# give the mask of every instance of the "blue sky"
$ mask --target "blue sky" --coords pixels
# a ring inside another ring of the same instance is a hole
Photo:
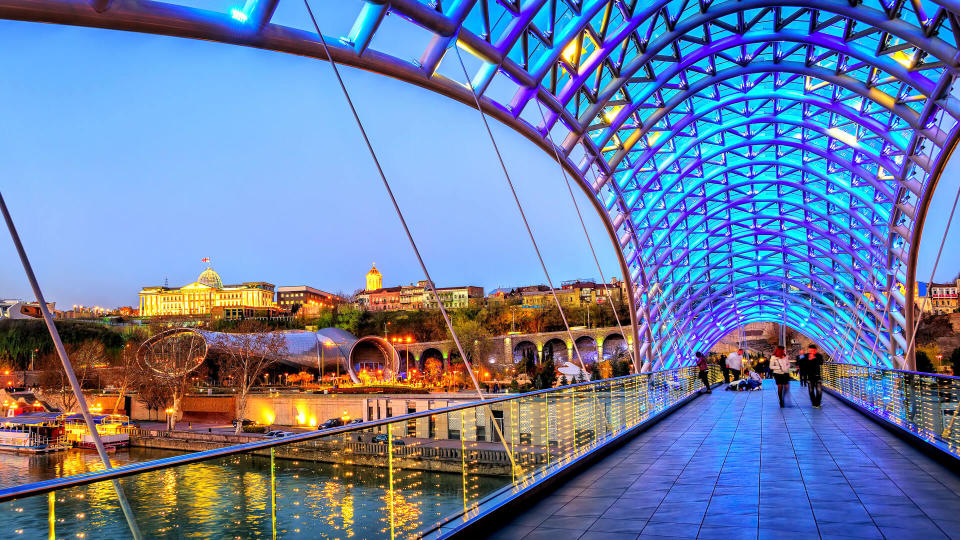
[[[306,284],[327,290],[351,292],[363,286],[364,274],[375,260],[388,286],[423,278],[327,64],[300,57],[214,43],[108,31],[4,21],[0,23],[3,118],[0,140],[4,152],[2,188],[47,296],[61,307],[77,303],[112,306],[135,304],[140,286],[191,283],[205,266],[199,259],[209,256],[226,283],[262,280],[281,285]],[[489,288],[545,282],[476,111],[425,90],[375,74],[345,68],[344,76],[437,284],[474,284]],[[491,123],[555,281],[599,277],[556,163],[522,137],[495,122]],[[932,208],[921,252],[920,279],[927,279],[958,182],[958,165],[949,165]],[[6,234],[0,242],[0,297],[32,298]],[[608,278],[620,271],[605,231],[581,192],[578,196]],[[957,232],[952,233],[936,278],[950,279],[960,268]]]

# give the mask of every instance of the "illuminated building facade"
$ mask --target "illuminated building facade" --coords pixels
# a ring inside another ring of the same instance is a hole
[[[925,313],[944,314],[955,313],[960,306],[960,278],[952,283],[918,282],[915,290],[914,301],[914,305]]]
[[[246,316],[261,316],[274,314],[278,310],[274,302],[274,285],[266,282],[246,282],[236,285],[224,285],[220,277],[213,269],[209,267],[201,273],[196,282],[177,288],[163,286],[143,288],[140,293],[140,315],[144,317],[183,316],[222,316],[226,318],[240,318]]]
[[[608,304],[608,293],[618,305],[627,297],[625,283],[614,277],[608,285],[591,281],[577,280],[566,281],[562,283],[561,287],[552,291],[548,286],[540,285],[521,287],[508,292],[501,290],[494,293],[488,300],[494,303],[512,300],[519,298],[522,308],[529,309],[549,308],[555,306],[554,291],[562,307],[581,308],[591,305]]]
[[[414,284],[382,288],[382,275],[374,266],[366,276],[367,288],[355,296],[355,301],[358,307],[372,311],[396,311],[426,309],[438,309],[437,303],[434,297],[427,280],[421,280]],[[483,301],[484,291],[482,287],[469,286],[459,287],[438,287],[437,292],[445,308],[452,309],[463,308]]]
[[[276,304],[281,308],[298,314],[304,308],[309,308],[310,312],[344,302],[345,299],[337,295],[307,286],[284,286],[277,288],[276,297]]]
[[[366,290],[370,291],[377,290],[382,288],[382,277],[381,273],[377,270],[374,263],[370,271],[366,275]]]

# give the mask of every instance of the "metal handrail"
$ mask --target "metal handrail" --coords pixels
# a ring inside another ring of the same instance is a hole
[[[862,364],[856,364],[841,362],[825,362],[824,364],[830,364],[847,366],[861,368],[880,370],[921,376],[934,377],[949,379],[960,381],[960,376],[956,376],[937,373],[922,372],[916,371],[903,370],[892,368]]]
[[[85,485],[102,481],[121,478],[137,474],[210,460],[217,458],[281,446],[361,430],[366,430],[407,420],[428,417],[480,406],[487,406],[517,399],[570,389],[598,386],[635,378],[649,378],[659,373],[678,372],[684,369],[692,369],[693,365],[677,368],[667,369],[587,382],[470,402],[446,407],[364,422],[359,424],[348,425],[294,435],[277,439],[269,439],[165,458],[98,471],[27,484],[0,490],[0,503],[71,487]]]

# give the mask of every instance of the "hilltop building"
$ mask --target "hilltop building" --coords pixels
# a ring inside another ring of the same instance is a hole
[[[396,311],[426,309],[438,309],[438,305],[427,280],[422,280],[409,285],[382,288],[382,275],[374,265],[366,276],[367,288],[356,295],[355,300],[358,307],[373,311]],[[459,287],[438,287],[437,291],[444,308],[451,309],[463,308],[483,301],[484,291],[482,287],[469,286]]]
[[[347,301],[344,297],[307,286],[283,286],[277,288],[277,305],[281,308],[301,316],[315,316],[321,309],[330,307]]]
[[[604,288],[604,284],[586,280],[573,280],[562,282],[561,287],[553,290],[545,285],[536,285],[520,287],[511,290],[501,289],[494,290],[487,299],[491,304],[502,303],[519,303],[521,308],[528,309],[537,309],[553,307],[555,303],[553,296],[554,291],[563,308],[572,307],[581,308],[589,305],[608,304],[607,295],[611,296],[616,304],[622,303],[626,298],[626,287],[624,282],[613,277],[610,282]]]
[[[951,283],[917,282],[914,292],[914,301],[915,309],[923,311],[924,313],[947,314],[956,312],[960,306],[960,278]]]

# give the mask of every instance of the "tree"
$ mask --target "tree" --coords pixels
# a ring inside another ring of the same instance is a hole
[[[39,386],[47,398],[54,402],[65,412],[73,411],[78,407],[79,403],[58,355],[54,353],[45,355],[41,364],[42,372],[39,379]],[[103,362],[104,354],[104,345],[98,341],[89,340],[77,345],[69,344],[64,346],[76,377],[82,388],[85,381],[95,365]]]
[[[472,366],[477,366],[485,361],[492,351],[492,344],[490,340],[491,335],[489,331],[480,321],[470,318],[465,314],[459,313],[453,317],[453,326],[456,333],[467,357]]]
[[[128,335],[126,344],[121,354],[115,375],[111,382],[118,392],[118,396],[114,403],[113,409],[113,413],[116,414],[127,392],[135,382],[137,356],[137,352],[144,341],[146,337],[143,333],[137,332]],[[132,411],[125,411],[128,415]]]
[[[960,347],[953,349],[951,355],[950,360],[952,367],[952,372],[953,376],[960,376]]]
[[[534,386],[538,389],[542,389],[551,388],[554,384],[556,380],[556,369],[552,357],[548,357],[540,366],[538,371],[534,379]]]
[[[915,353],[916,365],[916,369],[918,372],[937,373],[932,363],[927,354],[923,351],[918,350]]]
[[[237,328],[241,333],[220,335],[213,344],[221,359],[221,378],[229,381],[236,390],[236,434],[241,432],[248,396],[254,385],[258,383],[264,372],[288,354],[285,340],[282,334],[267,331],[264,325],[258,321],[246,321]]]
[[[562,374],[560,380],[560,384],[561,386],[565,386],[569,384],[565,374]]]
[[[208,349],[207,344],[203,337],[193,332],[177,328],[154,336],[153,340],[140,346],[136,354],[136,359],[131,387],[137,390],[139,400],[151,409],[167,411],[167,430],[174,430],[182,401],[189,389],[191,377],[202,372]]]

